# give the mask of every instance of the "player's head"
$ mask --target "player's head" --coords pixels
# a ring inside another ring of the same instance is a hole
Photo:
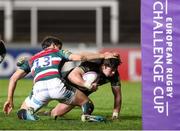
[[[118,68],[118,66],[122,63],[120,58],[116,57],[118,58],[114,58],[104,59],[102,65],[102,71],[105,76],[109,77],[113,76]]]
[[[56,37],[52,36],[49,36],[45,37],[41,44],[43,50],[44,49],[45,49],[53,45],[54,46],[58,48],[59,49],[63,48],[62,47],[62,43],[60,39]]]
[[[3,61],[6,54],[6,48],[4,44],[4,41],[0,40],[0,63]]]

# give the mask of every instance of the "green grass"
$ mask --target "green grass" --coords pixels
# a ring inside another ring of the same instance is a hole
[[[25,98],[30,92],[32,87],[32,80],[22,80],[18,82],[17,88],[15,92],[14,103],[15,107],[11,114],[8,116],[5,115],[2,110],[3,109],[3,105],[7,97],[8,80],[0,80],[0,109],[1,107],[0,114],[0,130],[5,130],[3,129],[10,130],[142,130],[141,103],[141,84],[133,82],[122,82],[122,93],[123,101],[121,110],[120,119],[115,121],[110,120],[112,114],[113,104],[113,96],[110,88],[108,88],[109,84],[106,84],[95,93],[90,96],[93,101],[95,105],[95,109],[93,113],[95,115],[100,115],[104,116],[108,119],[106,123],[102,122],[98,123],[92,122],[83,123],[80,119],[81,111],[78,107],[74,109],[63,117],[59,118],[55,121],[51,117],[47,116],[40,116],[41,120],[35,121],[25,121],[19,120],[16,116],[16,112]],[[58,103],[55,101],[50,102],[48,106],[43,108],[43,110],[48,110],[54,107]]]

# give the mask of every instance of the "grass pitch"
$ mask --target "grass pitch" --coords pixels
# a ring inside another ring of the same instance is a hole
[[[141,104],[141,83],[129,82],[122,82],[122,99],[123,101],[121,110],[120,119],[113,121],[110,119],[112,114],[113,104],[113,95],[109,84],[107,84],[102,87],[98,89],[99,90],[89,97],[93,100],[95,107],[93,115],[99,115],[103,116],[107,118],[107,122],[87,122],[83,123],[80,119],[81,111],[78,107],[74,109],[63,117],[59,118],[55,121],[51,117],[47,116],[40,116],[41,120],[35,121],[25,121],[19,120],[16,116],[16,112],[25,98],[30,93],[32,86],[32,80],[28,80],[24,79],[19,81],[17,85],[17,88],[15,92],[14,103],[14,109],[10,115],[8,116],[5,115],[2,110],[3,109],[3,105],[7,97],[8,80],[0,80],[0,109],[1,107],[0,114],[0,130],[142,130],[142,120],[141,113],[142,109]],[[55,101],[51,101],[47,107],[42,108],[42,110],[48,110],[54,107],[58,103]]]

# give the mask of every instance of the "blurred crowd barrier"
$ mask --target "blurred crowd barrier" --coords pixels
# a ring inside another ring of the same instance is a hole
[[[141,52],[140,48],[131,47],[121,48],[104,48],[98,49],[95,47],[86,48],[81,46],[82,47],[75,48],[71,48],[70,52],[71,51],[77,53],[81,51],[86,52],[100,52],[111,51],[119,53],[122,61],[123,62],[121,66],[119,66],[118,70],[120,74],[121,80],[132,81],[141,81]],[[16,69],[17,68],[16,64],[19,58],[22,57],[29,57],[42,49],[38,48],[28,48],[30,49],[24,48],[8,48],[7,51],[8,52],[3,63],[0,66],[0,78],[9,78]],[[79,64],[79,62],[67,62],[63,68],[63,71],[69,70]],[[28,78],[31,78],[31,75],[29,75]]]

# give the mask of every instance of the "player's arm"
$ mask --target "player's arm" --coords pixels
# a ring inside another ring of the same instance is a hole
[[[24,70],[20,69],[17,69],[16,71],[11,77],[9,81],[8,90],[8,96],[6,102],[4,103],[4,107],[3,109],[4,113],[9,114],[13,108],[13,100],[14,92],[16,87],[17,81],[27,75],[27,74]]]
[[[114,107],[112,117],[112,119],[116,119],[120,116],[119,115],[121,108],[122,100],[121,87],[119,86],[112,86],[112,90],[114,97]]]
[[[112,58],[118,56],[118,54],[114,53],[107,52],[103,53],[88,53],[90,52],[86,53],[74,54],[72,54],[69,56],[69,60],[76,61],[84,61],[96,59],[103,59],[106,58],[104,59]]]
[[[4,113],[9,114],[11,111],[13,107],[13,99],[14,93],[16,86],[16,85],[18,81],[19,80],[27,75],[30,71],[30,67],[27,59],[25,58],[20,58],[17,63],[18,68],[11,77],[9,81],[8,90],[8,94],[7,101],[5,102],[3,110],[4,110]]]
[[[69,81],[73,82],[72,83],[82,87],[89,88],[90,88],[91,85],[90,85],[83,80],[82,76],[84,73],[84,71],[79,67],[74,68],[69,74],[68,77]]]

